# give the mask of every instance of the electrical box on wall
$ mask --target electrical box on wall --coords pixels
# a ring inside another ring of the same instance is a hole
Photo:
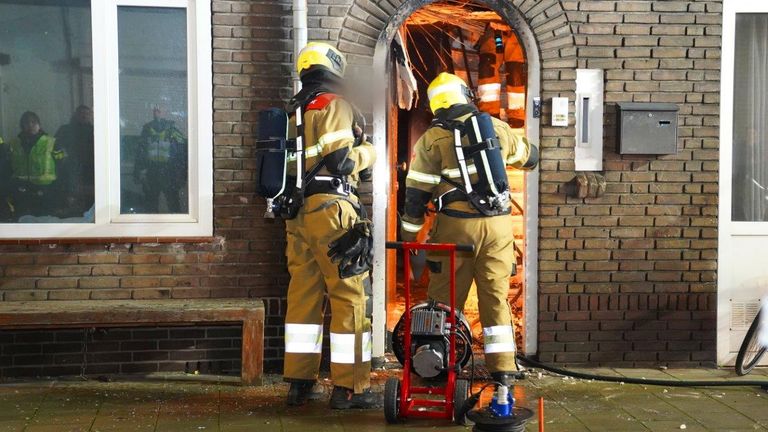
[[[580,171],[601,171],[603,155],[603,69],[577,69],[576,86],[576,134],[575,157],[575,170]]]
[[[617,121],[618,127],[617,140],[618,146],[617,153],[622,154],[677,154],[678,107],[674,104],[662,103],[618,103],[618,117]]]

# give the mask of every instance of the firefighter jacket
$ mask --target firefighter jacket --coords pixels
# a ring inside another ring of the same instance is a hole
[[[32,139],[31,147],[29,141],[24,145],[22,134],[10,140],[6,145],[11,167],[11,176],[16,180],[42,186],[51,185],[57,179],[56,162],[66,156],[65,152],[56,148],[54,138],[42,132]]]
[[[360,172],[367,168],[372,167],[376,159],[375,148],[368,142],[362,142],[357,145],[353,130],[354,116],[354,110],[350,103],[333,93],[323,93],[316,97],[307,104],[303,114],[305,156],[304,173],[308,172],[317,164],[323,160],[324,166],[315,177],[320,178],[324,176],[344,176],[352,187],[358,187]],[[291,156],[289,160],[288,169],[289,175],[296,175],[296,156]],[[291,124],[289,128],[291,137],[296,137],[295,114],[291,119]],[[352,193],[350,199],[357,201]]]
[[[407,241],[413,240],[424,224],[424,215],[426,211],[426,204],[455,188],[445,178],[457,183],[462,183],[462,178],[454,148],[454,133],[440,127],[433,126],[429,128],[415,144],[412,151],[412,157],[406,181],[406,197],[405,210],[402,220],[402,238]],[[498,136],[502,155],[508,166],[518,169],[530,169],[536,166],[533,161],[537,156],[537,150],[523,136],[515,134],[509,124],[492,117],[495,132]],[[466,201],[461,200],[448,203],[442,210],[448,209],[472,217],[478,217],[481,213]],[[471,183],[475,184],[478,180],[477,169],[469,159],[467,165]],[[453,119],[463,121],[470,115],[464,114]],[[467,137],[462,137],[462,146],[468,146]]]

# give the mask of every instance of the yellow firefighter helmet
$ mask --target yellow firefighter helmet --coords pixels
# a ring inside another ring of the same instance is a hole
[[[296,64],[297,71],[300,77],[309,72],[319,69],[324,69],[341,78],[343,78],[346,66],[346,60],[343,54],[335,48],[327,43],[317,42],[310,42],[299,53]]]
[[[471,92],[464,80],[455,75],[444,72],[438,75],[430,84],[428,88],[428,96],[430,103],[430,110],[434,113],[441,109],[448,108],[456,104],[465,104],[470,103],[472,99]]]

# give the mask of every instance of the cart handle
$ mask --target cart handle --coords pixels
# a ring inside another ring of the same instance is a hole
[[[453,250],[463,252],[474,252],[475,248],[474,244],[460,244],[438,243],[428,243],[406,242],[386,242],[385,246],[387,249],[408,250],[414,249],[419,250],[446,250],[448,251]]]

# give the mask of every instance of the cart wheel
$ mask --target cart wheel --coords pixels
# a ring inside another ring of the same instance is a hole
[[[395,377],[391,377],[385,382],[384,397],[384,412],[387,423],[392,424],[399,423],[401,420],[399,416],[400,391],[401,385],[400,380]]]
[[[457,379],[455,384],[454,395],[454,422],[459,425],[465,425],[467,420],[466,417],[466,413],[462,414],[460,412],[469,395],[470,390],[469,385],[469,381],[462,379]]]

